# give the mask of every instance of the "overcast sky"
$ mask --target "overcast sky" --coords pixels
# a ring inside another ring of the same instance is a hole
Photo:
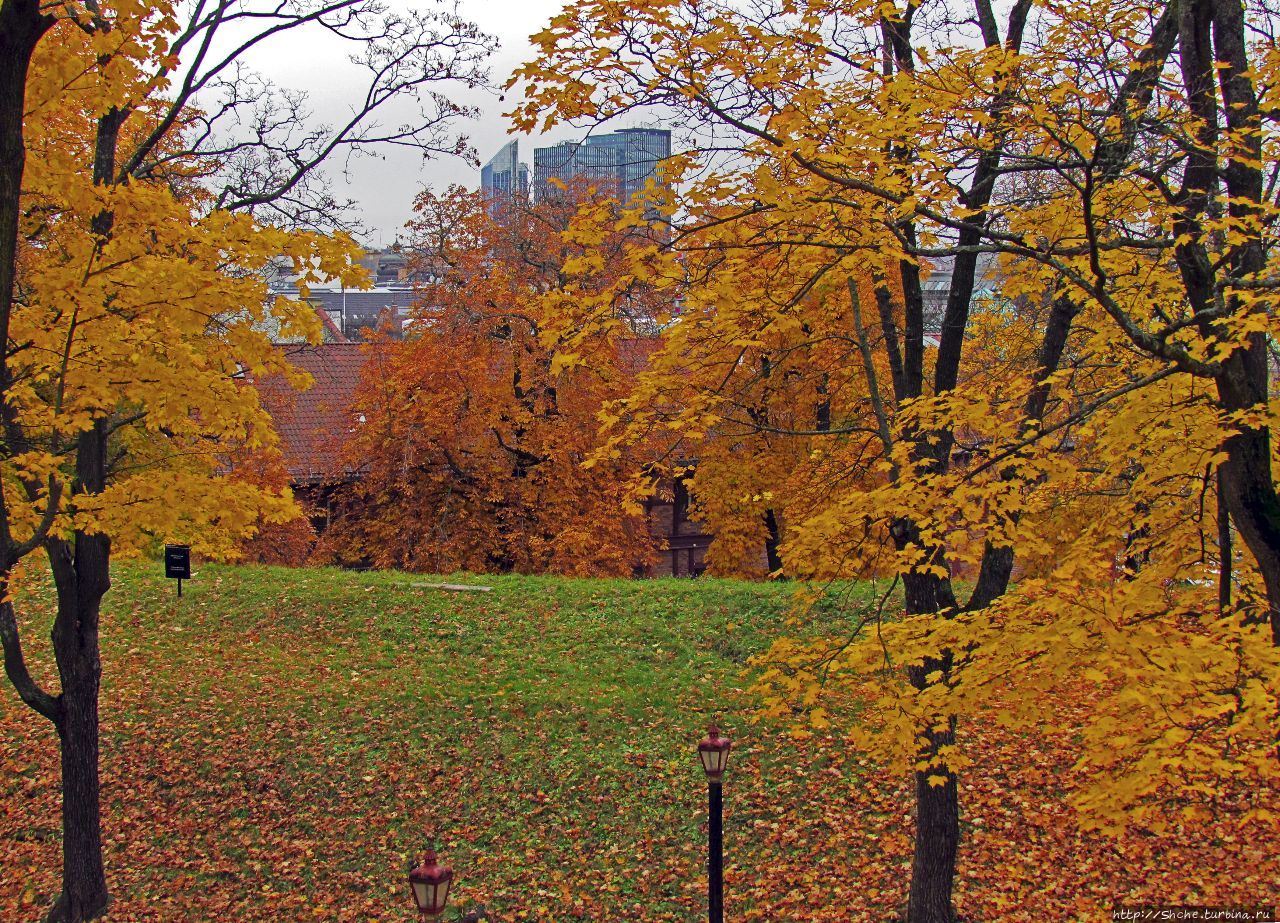
[[[330,169],[337,194],[359,201],[372,237],[362,242],[371,247],[389,245],[411,215],[413,198],[426,185],[442,189],[454,183],[474,188],[479,186],[479,170],[459,158],[440,157],[424,162],[419,154],[392,148],[373,158],[362,158]],[[332,55],[310,37],[282,47],[278,42],[269,55],[252,61],[252,66],[283,86],[308,90],[316,117],[336,122],[360,93],[360,71],[348,65],[337,47]],[[533,51],[527,37],[541,30],[561,8],[565,0],[460,0],[458,13],[501,41],[501,47],[490,63],[495,84],[502,85],[516,67],[532,57]],[[459,125],[484,163],[513,136],[508,135],[510,124],[501,114],[510,109],[514,95],[501,103],[494,93],[463,94],[457,99],[482,109],[480,120]],[[533,140],[541,146],[556,140],[581,136],[581,132],[566,128],[536,139],[520,136],[521,159],[531,163]],[[397,5],[433,7],[431,0],[393,0]]]

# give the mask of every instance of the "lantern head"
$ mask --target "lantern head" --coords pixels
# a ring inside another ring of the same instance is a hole
[[[719,729],[714,723],[709,726],[708,737],[698,744],[698,753],[709,782],[715,784],[720,784],[727,764],[729,754],[732,744],[729,738],[721,736]]]
[[[453,870],[448,866],[439,864],[434,850],[429,848],[421,865],[409,872],[409,881],[419,913],[426,919],[435,923],[443,914],[446,906],[450,884],[453,878]]]

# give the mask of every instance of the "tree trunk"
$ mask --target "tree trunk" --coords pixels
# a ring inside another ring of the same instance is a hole
[[[20,207],[19,199],[25,163],[25,147],[22,127],[25,108],[25,90],[30,61],[36,47],[53,22],[53,17],[41,15],[38,3],[33,0],[5,0],[0,6],[0,321],[3,325],[4,342],[0,343],[7,350],[8,323],[16,272],[16,248]]]
[[[906,923],[953,923],[952,888],[959,843],[959,811],[957,778],[951,771],[937,767],[915,772],[917,811],[917,825]],[[935,755],[940,747],[952,745],[955,739],[954,721],[946,730],[929,732],[927,751]],[[942,784],[930,784],[930,777],[943,779]]]
[[[1228,506],[1226,474],[1220,466],[1216,474],[1219,565],[1218,600],[1220,615],[1226,615],[1232,604],[1232,568],[1233,560],[1232,525]]]
[[[63,891],[46,919],[60,923],[77,923],[103,915],[108,901],[102,855],[99,817],[100,795],[98,771],[98,701],[100,674],[98,639],[98,605],[107,586],[108,549],[106,537],[76,536],[74,545],[55,539],[45,543],[55,571],[59,603],[52,637],[62,684],[61,696],[52,697],[31,683],[20,655],[16,625],[11,609],[4,613],[6,668],[11,678],[18,677],[24,701],[53,721],[60,738],[63,787]],[[9,326],[16,275],[16,251],[25,156],[23,129],[27,75],[34,50],[56,20],[41,13],[41,5],[33,0],[5,0],[0,5],[0,349],[0,419],[11,447],[21,435],[9,410],[8,393],[12,378],[8,368]],[[80,439],[81,489],[101,490],[105,471],[105,429],[100,425]],[[0,504],[6,566],[13,558],[7,508]]]
[[[1266,589],[1268,612],[1256,614],[1257,620],[1269,622],[1273,644],[1280,647],[1280,504],[1272,478],[1270,434],[1268,429],[1244,427],[1223,444],[1228,457],[1222,464],[1222,482],[1230,517],[1256,561]],[[1223,374],[1218,382],[1222,402],[1227,409],[1234,410],[1259,406],[1256,389],[1244,387]],[[1245,359],[1239,350],[1227,363],[1228,369]]]
[[[915,773],[917,822],[908,905],[904,923],[954,923],[951,897],[960,838],[957,776],[948,769],[933,765]],[[948,618],[957,609],[951,582],[932,574],[910,573],[903,577],[906,611],[910,614],[928,614]],[[915,689],[923,691],[935,682],[947,682],[952,664],[951,653],[944,651],[939,657],[927,658],[922,665],[908,668],[908,678]],[[933,764],[943,747],[955,744],[955,720],[939,716],[933,720],[942,724],[943,730],[932,728],[926,731],[918,760]],[[913,524],[901,521],[895,525],[894,537],[899,547],[919,543],[919,534]],[[942,785],[929,785],[929,777],[945,779]],[[940,563],[941,552],[939,548],[930,563]],[[930,675],[939,673],[943,678],[930,681]]]
[[[1262,117],[1248,59],[1245,6],[1240,0],[1205,1],[1211,10],[1214,58],[1219,64],[1208,75],[1210,81],[1216,73],[1222,96],[1222,117],[1239,140],[1231,149],[1221,173],[1228,193],[1228,214],[1247,228],[1258,227],[1229,252],[1230,272],[1236,278],[1248,278],[1262,273],[1266,265],[1261,229],[1266,224],[1261,216],[1264,185],[1262,170]],[[1243,427],[1223,444],[1229,458],[1222,465],[1228,510],[1241,538],[1255,558],[1266,587],[1268,611],[1257,615],[1259,621],[1269,621],[1273,644],[1280,647],[1280,502],[1273,474],[1271,436],[1268,427]],[[1228,412],[1265,407],[1269,396],[1269,375],[1265,334],[1252,333],[1246,346],[1235,351],[1224,361],[1216,382],[1221,403]],[[1238,307],[1238,295],[1232,295],[1233,307]],[[1264,310],[1258,304],[1250,312]]]
[[[4,425],[6,438],[13,441],[14,427],[8,396],[12,378],[7,362],[9,354],[9,333],[16,279],[16,261],[22,180],[25,168],[25,146],[23,128],[26,83],[31,59],[40,40],[54,22],[53,17],[40,15],[38,3],[31,0],[5,0],[0,5],[0,351],[0,420]],[[8,510],[0,490],[0,536],[7,544],[10,540]]]
[[[99,762],[99,696],[101,673],[99,626],[101,600],[109,588],[110,542],[106,535],[76,532],[71,541],[54,538],[45,543],[58,596],[58,611],[51,636],[62,685],[61,710],[57,724],[61,748],[63,806],[63,890],[45,923],[81,923],[104,915],[109,902],[102,853]],[[106,479],[107,421],[99,420],[77,443],[77,493],[101,492]]]
[[[62,892],[46,919],[46,923],[78,923],[98,918],[106,912],[109,900],[106,883],[101,840],[98,725],[98,698],[100,671],[94,638],[92,655],[87,650],[76,658],[74,685],[63,689],[63,716],[59,728],[62,773],[63,861]]]
[[[767,564],[770,574],[780,571],[784,565],[780,555],[780,547],[782,539],[778,521],[774,510],[771,508],[766,510],[764,518],[767,531],[765,542]]]

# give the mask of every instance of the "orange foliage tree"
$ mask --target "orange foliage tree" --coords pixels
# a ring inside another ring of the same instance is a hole
[[[227,556],[249,564],[284,566],[301,566],[308,561],[316,544],[317,533],[309,517],[311,510],[309,505],[292,494],[288,470],[283,452],[276,445],[256,450],[242,449],[226,460],[229,481],[249,484],[261,489],[292,498],[303,514],[284,521],[275,521],[259,515],[249,534],[238,542],[234,551]]]
[[[635,214],[621,213],[604,192],[583,188],[545,197],[538,205],[492,201],[454,187],[442,195],[425,192],[417,202],[417,218],[412,224],[415,269],[424,283],[404,339],[375,344],[353,409],[361,423],[348,445],[349,461],[365,469],[330,542],[348,557],[409,569],[545,572],[580,575],[631,575],[650,564],[655,549],[641,510],[628,496],[630,478],[641,471],[645,447],[632,446],[590,466],[602,406],[628,392],[654,341],[659,293],[621,271],[622,242],[648,231]],[[594,210],[622,227],[599,241],[572,241],[570,219],[579,209]],[[569,336],[581,343],[576,362],[558,356]],[[609,303],[610,324],[588,317],[602,303]]]

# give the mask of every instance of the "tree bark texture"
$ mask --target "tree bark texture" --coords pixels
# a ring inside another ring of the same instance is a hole
[[[54,538],[45,543],[59,601],[52,636],[62,689],[60,719],[57,723],[61,750],[63,805],[63,890],[45,923],[82,923],[105,914],[109,902],[102,852],[99,761],[99,696],[101,676],[99,629],[101,600],[109,588],[110,542],[107,536],[77,531],[70,541]],[[77,493],[101,491],[105,485],[107,465],[107,420],[100,420],[77,441]]]
[[[1260,109],[1247,58],[1244,5],[1239,0],[1189,0],[1183,10],[1179,35],[1183,81],[1196,119],[1197,147],[1191,151],[1182,192],[1183,203],[1175,231],[1191,240],[1177,247],[1176,255],[1193,311],[1206,312],[1212,307],[1218,271],[1201,241],[1201,224],[1221,183],[1225,188],[1230,216],[1251,231],[1229,249],[1226,262],[1232,277],[1246,279],[1263,271],[1266,263],[1259,224],[1263,188]],[[1271,433],[1266,426],[1242,427],[1225,441],[1220,486],[1232,521],[1257,562],[1267,593],[1267,611],[1256,618],[1269,623],[1273,644],[1280,646],[1280,503],[1271,466]],[[1254,409],[1267,404],[1269,384],[1265,335],[1254,332],[1243,346],[1221,359],[1214,380],[1221,406],[1229,413]],[[1218,121],[1220,119],[1238,140],[1218,162]],[[1211,320],[1200,325],[1207,336],[1217,332]],[[1221,98],[1221,107],[1215,97],[1215,84]]]
[[[934,768],[915,772],[917,823],[907,915],[908,923],[954,923],[951,895],[959,844],[959,810],[957,777],[949,770]],[[933,730],[927,734],[929,751],[936,754],[941,747],[953,744],[955,739],[954,722],[943,731]],[[930,784],[930,777],[944,779],[941,785]],[[922,673],[934,664],[927,664],[918,670]]]
[[[40,15],[38,3],[31,0],[5,0],[0,5],[0,322],[4,345],[7,352],[8,323],[16,276],[16,252],[22,178],[25,166],[25,148],[23,130],[27,76],[32,55],[41,38],[53,24],[52,17]],[[0,386],[9,385],[7,373]]]
[[[957,776],[948,768],[933,766],[925,770],[915,772],[917,821],[908,904],[905,923],[954,923],[952,892],[960,838]],[[911,573],[903,577],[907,613],[913,614],[935,614],[941,617],[956,610],[954,594],[949,580],[931,574]],[[923,691],[935,682],[946,682],[951,666],[951,654],[945,653],[908,670],[908,677],[914,688]],[[937,719],[946,722],[940,731],[936,726],[925,731],[918,759],[933,762],[944,747],[955,743],[955,724],[953,720]],[[918,542],[919,536],[912,526],[900,522],[896,540],[900,546]],[[943,785],[929,785],[930,776],[944,778]],[[942,680],[929,680],[930,674],[942,673]]]

